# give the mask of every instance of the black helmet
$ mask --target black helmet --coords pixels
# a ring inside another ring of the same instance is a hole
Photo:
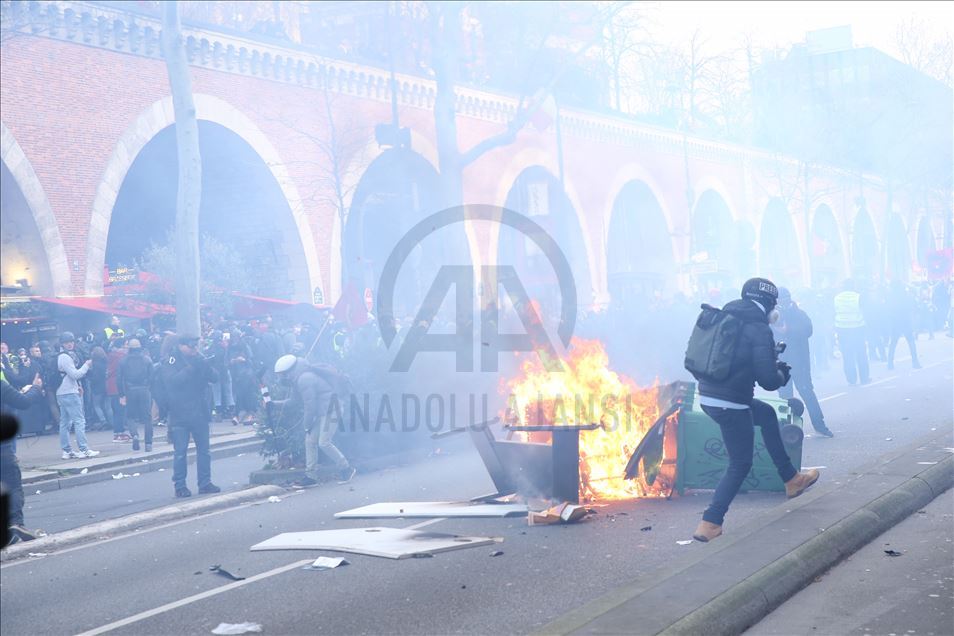
[[[745,282],[742,288],[741,295],[742,298],[756,301],[765,307],[766,311],[770,311],[776,306],[779,295],[778,287],[768,279],[762,278],[752,278]]]
[[[66,343],[75,341],[75,337],[73,333],[68,331],[65,331],[60,334],[59,340],[62,345]]]

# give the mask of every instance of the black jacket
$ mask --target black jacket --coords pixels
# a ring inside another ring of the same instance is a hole
[[[175,354],[161,363],[160,373],[162,385],[167,399],[170,426],[185,426],[198,423],[207,423],[211,422],[210,384],[219,380],[216,372],[201,355],[189,356]]]
[[[775,391],[784,384],[784,375],[778,370],[774,339],[765,312],[752,301],[742,299],[729,302],[722,308],[744,322],[735,352],[729,377],[721,382],[699,381],[699,390],[702,395],[741,404],[751,404],[754,394],[754,386],[756,382],[766,391]]]

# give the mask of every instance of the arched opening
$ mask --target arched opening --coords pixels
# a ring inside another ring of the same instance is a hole
[[[843,275],[844,260],[843,255],[843,249],[837,222],[831,209],[828,205],[822,204],[816,210],[813,222],[811,244],[810,249],[813,286],[817,288],[827,288],[834,287],[839,284]]]
[[[879,270],[879,249],[874,225],[867,211],[861,207],[855,218],[852,230],[852,276],[863,281],[872,281],[877,278]]]
[[[892,214],[888,221],[887,232],[884,244],[885,254],[885,271],[888,279],[893,280],[908,281],[911,259],[906,230],[900,215]]]
[[[248,282],[248,291],[257,295],[305,301],[312,299],[304,248],[288,202],[268,165],[244,139],[224,126],[201,119],[198,123],[202,171],[202,193],[199,220],[200,235],[206,234],[234,250],[240,256]],[[174,126],[161,129],[141,150],[125,176],[116,198],[110,221],[105,260],[107,267],[130,266],[136,263],[151,243],[164,243],[175,222],[177,183],[177,158]]]
[[[440,182],[438,173],[424,157],[408,149],[388,149],[372,162],[362,176],[355,190],[343,235],[342,276],[343,290],[350,284],[377,294],[383,267],[397,242],[419,221],[440,210]],[[441,266],[471,264],[464,224],[455,224],[425,238],[401,267],[394,292],[394,310],[398,317],[415,316],[424,297],[432,285]]]
[[[928,217],[922,217],[918,223],[917,244],[917,263],[922,268],[927,269],[929,256],[933,252],[937,249],[934,234]]]
[[[543,167],[534,166],[523,170],[514,182],[506,198],[505,207],[529,217],[553,238],[569,262],[576,286],[577,302],[585,306],[593,296],[585,243],[576,212],[558,179]],[[553,267],[538,246],[529,238],[509,227],[501,226],[498,240],[497,261],[498,266],[513,266],[529,296],[541,303],[545,314],[559,311],[562,300]]]
[[[675,267],[671,239],[664,214],[659,203],[648,186],[640,181],[632,181],[625,185],[615,200],[609,227],[607,242],[607,279],[609,293],[614,304],[634,302],[645,307],[643,301],[674,286]]]
[[[701,290],[720,290],[735,287],[740,264],[750,263],[753,259],[751,255],[753,236],[746,240],[741,237],[741,233],[734,223],[732,215],[724,199],[715,190],[706,190],[699,198],[695,207],[692,224],[691,253],[691,269]]]
[[[797,238],[789,211],[781,199],[773,198],[768,205],[762,219],[759,247],[759,270],[761,276],[768,278],[779,285],[790,286],[801,283],[801,269]]]
[[[29,205],[23,192],[15,180],[6,163],[4,161],[0,166],[0,243],[2,251],[0,274],[0,283],[5,289],[5,294],[9,290],[26,295],[54,296],[53,282],[48,259],[41,235]]]

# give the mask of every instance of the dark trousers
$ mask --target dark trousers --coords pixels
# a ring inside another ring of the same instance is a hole
[[[112,416],[113,432],[115,436],[123,433],[126,431],[125,408],[120,402],[120,395],[110,395],[109,397],[110,407]]]
[[[174,447],[173,470],[172,480],[176,488],[185,487],[187,474],[187,452],[190,435],[195,444],[196,450],[197,484],[200,488],[211,483],[210,431],[208,422],[176,422],[169,424],[168,433]]]
[[[912,365],[916,368],[920,366],[917,353],[916,339],[911,328],[904,330],[893,330],[891,335],[888,354],[888,364],[889,368],[893,368],[894,364],[894,360],[897,344],[902,337],[906,340],[912,360]]]
[[[702,406],[703,411],[719,424],[725,447],[729,457],[729,467],[717,486],[711,503],[702,516],[704,520],[717,525],[722,525],[725,514],[752,467],[754,448],[754,425],[760,426],[764,443],[782,480],[786,482],[793,478],[797,473],[784,447],[781,439],[778,420],[774,409],[762,401],[753,400],[750,409],[731,409],[716,407]]]
[[[148,387],[132,387],[127,391],[126,416],[126,422],[132,437],[139,439],[139,424],[144,426],[145,444],[151,445],[153,440],[153,432],[151,408],[151,397]]]
[[[15,444],[11,441],[0,443],[0,480],[9,493],[9,525],[22,525],[24,524],[23,512],[24,496],[22,486],[21,473],[15,453]]]
[[[793,366],[791,372],[791,380],[778,390],[779,396],[785,399],[793,398],[796,390],[804,403],[813,427],[817,431],[822,431],[827,429],[821,407],[813,386],[810,367],[807,370],[801,367]]]
[[[839,347],[841,352],[846,380],[851,384],[855,384],[859,379],[863,385],[870,381],[869,366],[865,340],[865,328],[838,328]]]

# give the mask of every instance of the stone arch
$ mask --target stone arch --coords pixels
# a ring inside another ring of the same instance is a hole
[[[836,219],[832,209],[827,203],[822,203],[816,207],[813,217],[809,251],[810,256],[812,284],[815,287],[835,287],[840,284],[845,272],[845,265],[844,242]]]
[[[759,249],[758,270],[760,276],[768,278],[779,285],[791,287],[802,284],[801,275],[801,251],[789,209],[779,197],[773,197],[766,206],[759,229],[758,245]]]
[[[110,221],[115,203],[123,182],[139,153],[158,133],[175,123],[171,96],[155,102],[143,111],[125,131],[117,142],[96,192],[89,228],[85,290],[88,295],[101,295],[103,291],[102,271],[105,260]],[[194,95],[197,119],[217,124],[236,134],[256,152],[270,171],[288,204],[303,251],[306,263],[309,289],[323,288],[319,260],[315,242],[305,211],[304,203],[278,152],[258,126],[244,114],[226,101],[210,95],[198,93]]]
[[[493,199],[494,204],[504,207],[511,190],[519,177],[529,168],[538,167],[544,169],[551,175],[559,175],[559,168],[556,158],[551,154],[539,148],[530,147],[522,150],[513,155],[510,161],[500,172],[496,193]],[[599,277],[601,268],[595,257],[591,232],[588,221],[584,214],[578,192],[573,182],[564,176],[563,190],[573,209],[582,236],[589,275],[589,285],[596,294],[606,289]],[[495,263],[499,249],[499,226],[491,232],[489,239],[488,255]],[[578,297],[579,302],[589,304],[589,298]]]
[[[886,233],[883,246],[884,252],[884,271],[887,278],[893,280],[908,281],[911,263],[909,242],[904,222],[900,215],[894,213],[889,216],[886,226]]]
[[[558,178],[544,166],[534,165],[526,168],[516,177],[502,207],[530,216],[550,235],[564,252],[571,266],[577,286],[577,303],[588,308],[594,300],[593,271],[592,256],[587,236],[581,226],[581,217],[569,195],[562,189]],[[521,275],[521,281],[530,293],[542,301],[544,305],[556,303],[552,279],[551,266],[535,246],[510,229],[502,233],[498,227],[494,256],[495,262],[514,266]],[[499,258],[502,253],[508,254],[506,259]]]
[[[852,224],[851,249],[851,276],[864,280],[875,280],[880,273],[880,253],[878,247],[878,240],[875,227],[870,215],[865,208],[861,207],[857,211]]]
[[[52,295],[67,296],[71,294],[71,283],[68,259],[55,216],[45,192],[33,167],[10,130],[0,121],[0,158],[26,202],[31,214],[43,248],[49,275]]]
[[[611,299],[615,303],[620,301],[622,296],[634,297],[642,296],[645,303],[653,293],[672,288],[676,273],[670,226],[657,195],[645,181],[631,180],[620,189],[614,201],[606,230],[606,256],[607,286]]]
[[[745,232],[745,242],[750,244],[740,246],[743,233],[737,225],[729,204],[717,190],[707,189],[697,198],[693,210],[691,225],[691,242],[690,255],[691,267],[700,286],[704,289],[722,289],[735,286],[738,281],[740,269],[754,269],[753,257],[750,253],[755,240],[754,231]]]
[[[351,157],[341,179],[345,210],[350,211],[354,194],[361,179],[373,162],[385,152],[371,134],[363,146]],[[340,215],[335,211],[332,226],[329,265],[329,294],[326,298],[326,302],[335,302],[342,292],[341,284],[343,273],[343,265],[341,259],[341,252],[343,229]],[[411,128],[411,148],[433,166],[440,165],[436,147],[431,140],[415,130]],[[470,247],[472,256],[476,255],[475,246],[471,241]],[[468,232],[468,241],[472,238]]]

